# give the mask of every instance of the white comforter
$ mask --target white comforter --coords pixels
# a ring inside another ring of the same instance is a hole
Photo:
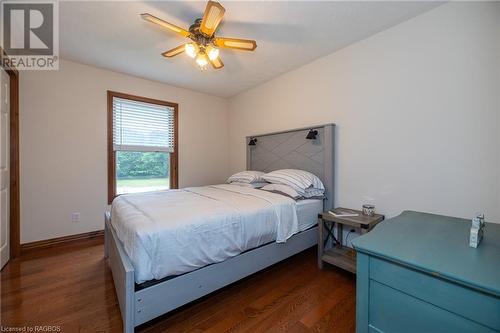
[[[272,241],[284,242],[298,231],[298,225],[295,201],[284,196],[260,190],[232,185],[215,185],[141,194],[121,195],[115,199],[112,205],[112,225],[122,243],[135,269],[135,281],[140,283],[153,279],[160,279],[170,275],[176,275],[194,270],[212,263],[220,262],[248,250]]]

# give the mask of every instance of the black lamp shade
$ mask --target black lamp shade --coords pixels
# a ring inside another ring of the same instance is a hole
[[[308,133],[306,137],[306,139],[313,140],[317,138],[318,132],[319,131],[315,130],[311,129]]]

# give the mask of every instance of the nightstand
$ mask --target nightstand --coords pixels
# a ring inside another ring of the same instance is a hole
[[[324,261],[356,274],[356,256],[354,250],[343,245],[343,229],[344,225],[354,229],[358,229],[363,234],[369,232],[373,227],[384,219],[384,215],[377,214],[370,216],[363,215],[361,211],[343,208],[337,208],[332,211],[337,214],[358,214],[358,216],[350,217],[336,217],[328,212],[324,212],[318,215],[319,220],[318,225],[319,238],[318,245],[318,266],[322,269]],[[335,237],[334,232],[335,226],[337,229],[337,237]]]

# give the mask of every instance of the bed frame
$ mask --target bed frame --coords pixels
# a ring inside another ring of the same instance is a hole
[[[162,280],[143,288],[135,283],[133,266],[111,224],[111,213],[105,212],[105,256],[111,269],[123,322],[123,331],[127,333],[134,332],[135,327],[252,274],[313,246],[318,242],[317,226],[296,234],[284,243],[273,242],[248,251],[219,263],[209,265],[181,275]],[[326,190],[325,209],[333,208],[334,142],[334,124],[323,125],[247,137],[247,169],[252,170],[270,171],[285,168],[294,168],[309,171],[317,175],[324,183]],[[310,129],[318,130],[317,140],[307,140],[306,136]],[[257,138],[257,143],[254,147],[248,145],[251,138]]]

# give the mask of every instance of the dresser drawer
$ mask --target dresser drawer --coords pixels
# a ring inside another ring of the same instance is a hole
[[[472,332],[477,333],[496,332],[489,328],[416,298],[375,281],[370,280],[369,307],[370,318],[368,328],[369,332],[379,332],[389,333],[393,332],[418,333],[426,332],[427,333],[445,333],[449,332],[458,333]]]
[[[375,286],[374,296],[380,297],[372,302],[378,302],[381,296],[378,294],[384,285],[390,287],[385,289],[391,291],[391,295],[396,295],[394,289],[405,294],[397,294],[397,298],[401,299],[406,293],[408,298],[414,298],[410,305],[414,308],[423,309],[427,307],[444,309],[450,319],[453,313],[500,332],[500,298],[478,291],[469,288],[432,275],[421,272],[370,256],[369,272],[370,286]],[[377,312],[380,318],[380,310],[375,307],[370,310]],[[434,308],[429,314],[436,313]],[[398,311],[408,311],[406,308]],[[458,321],[466,319],[459,317]],[[396,302],[395,307],[400,307]],[[392,305],[384,305],[383,308]]]

